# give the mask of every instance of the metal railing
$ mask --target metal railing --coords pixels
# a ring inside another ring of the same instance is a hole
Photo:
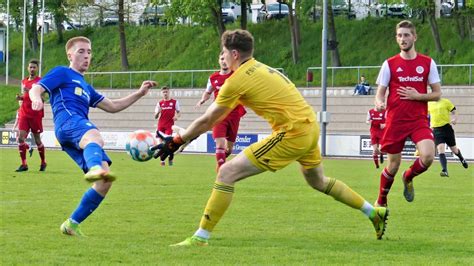
[[[472,69],[474,64],[444,64],[442,65],[437,65],[441,81],[445,83],[444,77],[448,75],[448,68],[468,68],[467,75],[463,80],[459,82],[465,85],[472,85]],[[377,69],[375,76],[378,75],[378,71],[382,66],[343,66],[341,67],[327,67],[328,70],[330,70],[331,78],[331,87],[334,87],[335,85],[336,72],[342,70],[357,70],[357,77],[356,84],[360,80],[361,70],[365,70],[365,72],[370,72],[371,69]],[[313,72],[314,70],[321,71],[321,67],[308,67],[306,71],[306,78],[306,84],[308,88],[314,80]],[[449,85],[449,75],[446,81]],[[364,73],[366,77],[368,76]]]
[[[164,84],[171,88],[176,87],[187,87],[194,88],[197,82],[199,87],[205,87],[208,78],[210,74],[219,70],[217,69],[211,69],[209,70],[169,70],[147,71],[122,71],[100,72],[86,72],[85,75],[91,85],[94,86],[94,82],[97,82],[100,78],[101,85],[105,87],[105,80],[110,88],[126,88],[127,85],[131,89],[134,87],[139,86],[143,80],[147,79],[151,80],[155,80],[159,79],[159,84]],[[183,80],[183,75],[185,76],[189,75],[189,83]],[[277,70],[286,75],[283,68],[274,68]],[[179,76],[179,83],[177,80],[177,76]],[[161,75],[161,79],[157,77]],[[181,84],[189,84],[184,86]]]

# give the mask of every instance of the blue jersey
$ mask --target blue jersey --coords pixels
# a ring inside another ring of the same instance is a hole
[[[39,83],[49,94],[54,120],[55,127],[57,128],[74,115],[77,115],[88,120],[89,107],[96,107],[98,103],[104,99],[104,96],[100,94],[90,85],[85,81],[83,75],[69,67],[59,66],[54,68],[44,76]]]

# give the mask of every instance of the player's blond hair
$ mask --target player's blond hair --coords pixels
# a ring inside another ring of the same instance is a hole
[[[83,42],[91,44],[91,40],[86,37],[82,36],[76,36],[78,37],[74,37],[68,40],[65,46],[66,53],[68,52],[70,48],[74,46],[75,44],[79,42]]]
[[[404,20],[400,22],[396,25],[396,33],[399,28],[405,28],[410,29],[410,32],[414,35],[416,35],[416,28],[414,24],[410,21],[408,20]]]
[[[222,46],[229,50],[238,50],[243,57],[252,56],[253,54],[253,47],[254,41],[253,37],[249,31],[245,30],[238,29],[236,30],[228,30],[224,32],[221,38],[221,42]]]

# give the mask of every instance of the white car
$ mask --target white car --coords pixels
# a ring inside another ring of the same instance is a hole
[[[226,16],[228,21],[236,21],[241,15],[241,6],[234,3],[229,2],[225,2],[223,3],[222,4],[222,8],[221,10],[224,18],[226,21]]]
[[[274,19],[278,20],[287,17],[289,14],[289,9],[288,5],[281,3],[273,3],[271,4],[263,5],[259,11],[257,18],[257,22],[262,22],[266,20],[270,20]]]
[[[386,17],[384,16],[393,17],[404,18],[409,17],[409,10],[406,4],[401,3],[399,4],[375,4],[371,6],[370,11],[371,15],[377,17]]]

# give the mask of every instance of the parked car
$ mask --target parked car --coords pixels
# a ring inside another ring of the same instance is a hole
[[[112,11],[107,11],[109,12],[104,12],[104,16],[102,26],[117,25],[118,25],[119,20],[118,15],[117,13]]]
[[[440,11],[440,15],[446,17],[448,17],[452,15],[452,12],[454,8],[454,4],[449,2],[444,2],[442,3],[441,4]]]
[[[142,25],[167,25],[166,17],[165,16],[165,12],[168,7],[167,5],[157,5],[155,6],[150,6],[145,8],[142,14],[139,18],[139,24]]]
[[[225,23],[234,23],[235,21],[234,17],[230,14],[227,12],[222,11],[222,21]]]
[[[371,6],[370,11],[371,15],[377,17],[386,17],[384,16],[392,17],[405,18],[410,17],[409,14],[411,13],[409,9],[406,4],[400,3],[398,4],[375,4]]]
[[[350,19],[353,19],[357,17],[353,8],[351,8],[350,12],[348,5],[344,4],[340,4],[338,5],[333,5],[332,8],[334,17],[335,16],[340,16],[338,15],[346,16]]]
[[[278,20],[287,17],[289,14],[289,9],[288,5],[280,3],[273,3],[271,4],[263,5],[261,9],[259,11],[257,18],[257,22],[261,22],[265,20],[269,20],[276,19]]]
[[[223,17],[226,17],[225,21],[226,20],[234,22],[236,20],[241,16],[241,6],[237,4],[229,2],[225,2],[223,3],[222,4],[222,11]]]
[[[83,28],[85,25],[79,23],[79,22],[73,20],[69,20],[67,21],[63,21],[61,25],[62,25],[63,29],[67,31],[79,29]]]

